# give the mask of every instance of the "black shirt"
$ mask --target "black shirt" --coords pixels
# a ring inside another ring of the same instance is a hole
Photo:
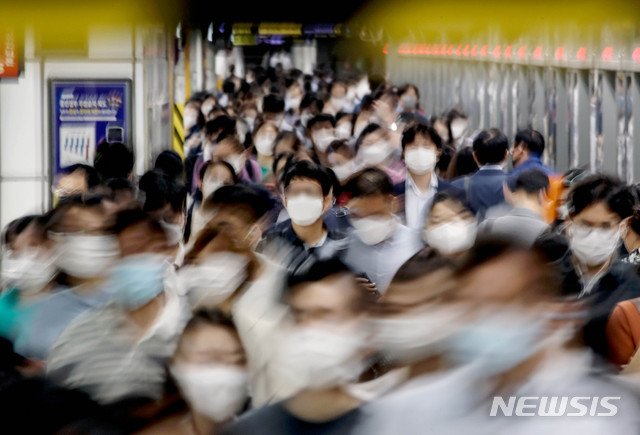
[[[255,410],[229,425],[222,430],[222,435],[245,435],[249,434],[274,435],[286,435],[290,434],[311,435],[338,434],[351,434],[362,420],[364,415],[360,408],[352,410],[334,419],[323,422],[311,422],[297,418],[286,409],[282,401],[274,404]]]

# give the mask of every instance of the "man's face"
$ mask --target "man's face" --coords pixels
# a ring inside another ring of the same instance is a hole
[[[404,153],[411,149],[423,148],[432,150],[437,155],[438,159],[442,151],[437,148],[436,144],[432,141],[430,137],[423,135],[416,135],[414,141],[405,145]]]
[[[588,206],[576,215],[572,217],[571,222],[573,224],[593,229],[602,229],[607,230],[617,228],[621,221],[620,216],[612,211],[605,202],[598,202]]]
[[[525,152],[523,145],[520,143],[514,146],[511,154],[512,156],[512,162],[514,167],[516,167],[522,163],[526,159]]]
[[[350,324],[359,319],[360,317],[356,310],[356,300],[359,290],[352,275],[343,273],[314,282],[301,284],[295,289],[290,297],[289,302],[296,326],[303,327],[318,325],[333,325],[337,327]]]

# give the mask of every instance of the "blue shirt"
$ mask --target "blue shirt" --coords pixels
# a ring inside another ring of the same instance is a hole
[[[509,173],[509,178],[515,179],[520,174],[527,171],[534,170],[540,170],[548,175],[553,175],[554,171],[544,165],[539,157],[532,156],[515,168]]]
[[[34,314],[28,329],[28,334],[16,341],[15,346],[16,352],[26,357],[42,360],[46,360],[50,349],[62,331],[76,318],[82,314],[107,302],[109,298],[105,292],[100,291],[85,295],[79,295],[71,288],[53,294],[40,302]]]

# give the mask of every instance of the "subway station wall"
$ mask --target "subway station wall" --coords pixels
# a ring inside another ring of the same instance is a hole
[[[576,166],[615,175],[628,182],[637,182],[640,178],[640,117],[632,115],[640,112],[640,73],[631,68],[625,70],[623,64],[618,68],[579,68],[568,65],[510,63],[451,58],[410,55],[401,47],[386,47],[387,55],[386,70],[391,81],[398,84],[413,83],[420,88],[420,104],[427,115],[440,115],[452,108],[459,108],[469,116],[471,132],[493,127],[503,130],[512,142],[518,129],[530,127],[542,132],[546,141],[545,161],[560,173]]]

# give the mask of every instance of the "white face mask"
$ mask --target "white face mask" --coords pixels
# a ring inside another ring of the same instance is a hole
[[[236,174],[236,175],[240,175],[244,164],[244,159],[242,155],[229,155],[229,156],[224,159],[224,160],[232,166]]]
[[[442,254],[447,255],[456,254],[467,250],[471,248],[475,242],[477,231],[477,223],[474,221],[462,221],[456,220],[451,222],[446,223],[435,226],[429,229],[425,229],[423,233],[423,240],[429,245],[437,250]]]
[[[594,229],[574,224],[572,224],[566,229],[570,239],[570,244],[571,250],[578,260],[588,266],[595,266],[603,264],[612,257],[615,252],[620,240],[620,232],[619,228],[609,229]]]
[[[405,163],[411,172],[420,175],[426,174],[434,169],[437,162],[437,155],[435,151],[429,148],[419,147],[412,147],[405,151]]]
[[[376,245],[391,237],[397,228],[397,220],[392,216],[390,217],[375,217],[357,218],[351,219],[351,223],[354,228],[354,232],[359,239],[364,243],[368,245]]]
[[[263,134],[265,135],[260,135],[256,137],[255,143],[256,149],[259,154],[266,156],[273,156],[273,148],[274,144],[275,136],[268,134]]]
[[[194,127],[197,123],[197,115],[192,113],[188,113],[183,116],[183,126],[185,130],[186,131],[187,131]]]
[[[556,212],[557,210],[558,219],[563,220],[563,221],[567,219],[569,215],[569,209],[567,204],[564,204],[564,205],[557,207]]]
[[[286,209],[293,223],[302,226],[308,226],[314,223],[322,216],[324,207],[323,198],[319,198],[303,194],[302,194],[291,197],[287,197]]]
[[[302,126],[306,128],[308,123],[308,122],[315,116],[309,113],[302,113],[300,117],[300,119]]]
[[[345,104],[346,100],[344,97],[333,97],[329,100],[333,108],[337,111],[341,111],[343,108]]]
[[[214,105],[212,104],[206,103],[208,104],[204,104],[201,106],[201,110],[202,114],[206,117],[210,112],[213,109]]]
[[[313,138],[314,143],[320,152],[325,153],[329,146],[335,139],[335,137],[330,130],[322,129],[314,133]]]
[[[363,369],[362,357],[358,354],[363,348],[364,341],[362,335],[355,331],[338,333],[331,330],[330,325],[323,328],[318,327],[297,329],[286,333],[277,348],[274,366],[277,373],[277,378],[285,380],[298,391],[305,389],[324,389],[344,385],[357,379]]]
[[[211,307],[225,300],[247,280],[247,267],[248,261],[245,256],[230,252],[220,252],[208,255],[201,263],[188,265],[178,270],[177,275],[182,288],[191,306],[196,307],[204,306]]]
[[[363,98],[371,92],[371,91],[368,80],[364,79],[359,82],[356,88],[356,94],[357,98],[361,100]]]
[[[459,119],[461,118],[453,120],[450,125],[451,129],[451,133],[453,137],[453,139],[459,139],[464,133],[466,129],[468,122],[464,119]]]
[[[255,124],[255,118],[253,117],[245,117],[244,119],[248,126],[250,131],[253,131]]]
[[[350,177],[355,171],[355,166],[353,160],[342,164],[335,165],[331,168],[334,172],[339,181],[343,181]]]
[[[203,161],[206,162],[210,161],[212,157],[213,147],[214,149],[214,144],[210,142],[206,142],[204,145],[203,154]]]
[[[347,123],[342,123],[335,128],[335,133],[337,138],[342,139],[349,139],[351,136],[351,131],[352,129],[351,124]]]
[[[292,110],[297,110],[299,107],[301,102],[301,98],[300,97],[297,97],[293,98],[286,98],[285,101],[285,109],[287,110],[291,109]]]
[[[174,246],[178,244],[182,240],[184,232],[182,224],[173,224],[162,221],[159,222],[164,229],[167,236],[167,244],[170,246]]]
[[[187,402],[197,412],[217,422],[226,421],[242,410],[248,396],[248,373],[244,370],[231,366],[219,364],[213,365],[205,365],[186,364],[171,367],[171,372]]]
[[[415,96],[411,95],[406,95],[402,97],[400,101],[402,109],[406,111],[411,111],[415,109],[417,104],[417,99]]]
[[[44,288],[44,286],[50,282],[57,272],[56,261],[55,257],[39,248],[28,248],[17,254],[8,252],[3,256],[1,274],[2,288],[6,289],[15,287],[24,293],[29,294],[36,293]]]
[[[374,346],[391,359],[407,365],[425,358],[442,353],[446,350],[446,341],[457,333],[462,312],[457,309],[445,307],[437,307],[415,313],[392,317],[371,319]]]
[[[366,164],[371,166],[375,166],[381,164],[388,158],[391,153],[391,148],[387,142],[383,142],[361,147],[358,153],[361,160]]]
[[[222,180],[213,180],[215,181],[204,182],[203,180],[203,189],[202,187],[203,200],[207,198],[214,192],[219,188],[225,184]]]
[[[116,260],[119,256],[119,246],[115,236],[109,235],[96,235],[76,234],[71,233],[63,235],[61,250],[57,259],[58,265],[62,271],[73,277],[80,278],[93,278],[103,275]]]

